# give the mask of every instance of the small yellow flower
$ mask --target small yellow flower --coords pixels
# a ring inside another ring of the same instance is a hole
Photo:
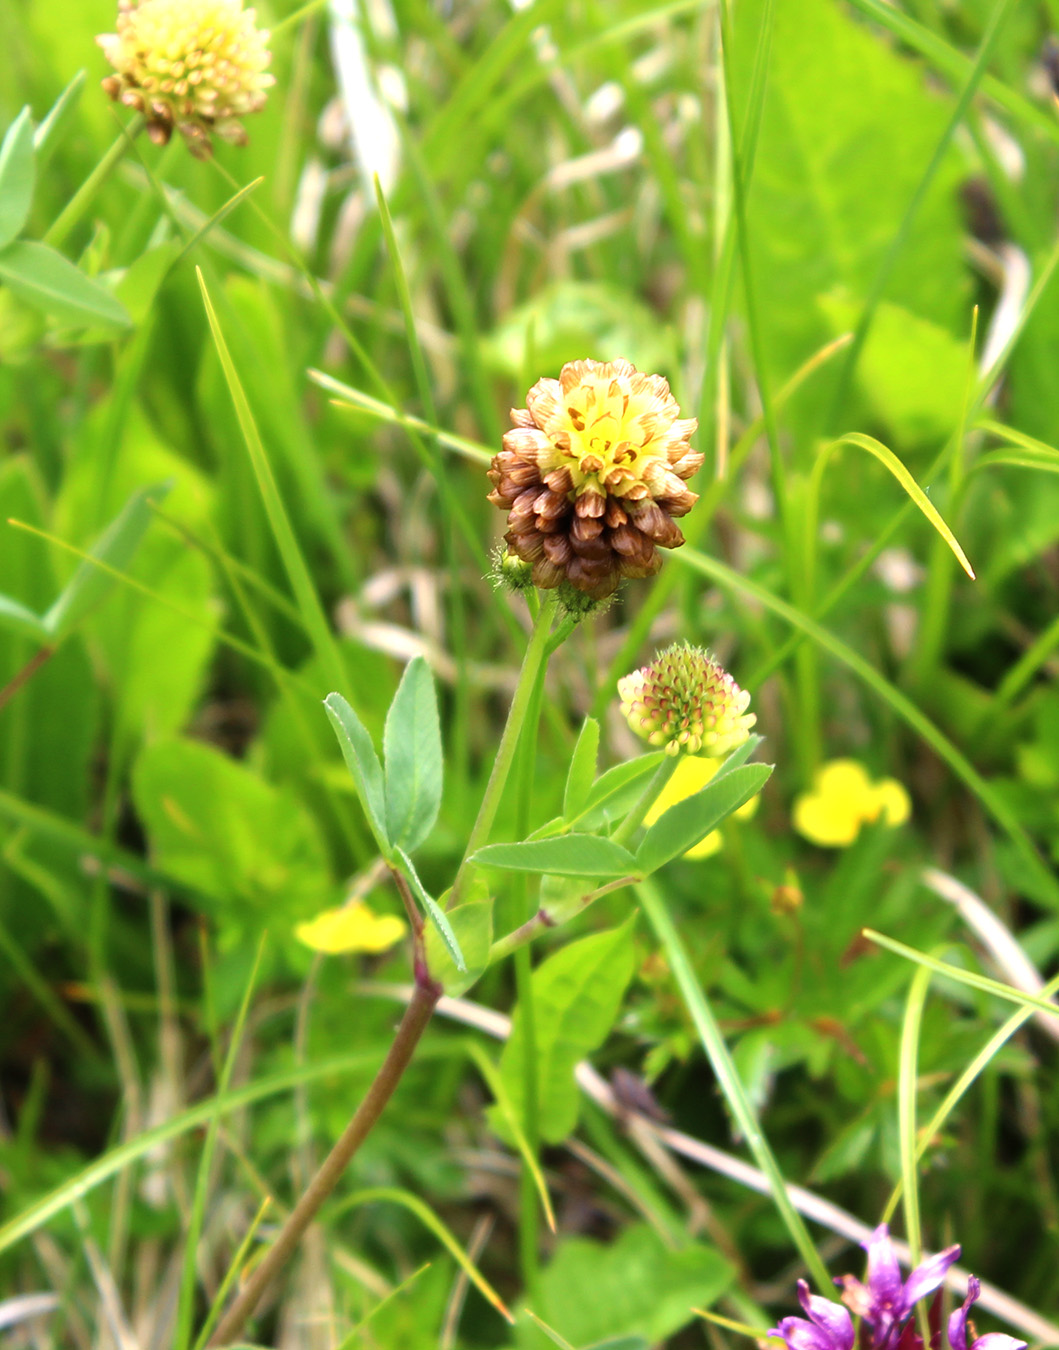
[[[295,927],[295,936],[312,950],[328,954],[359,952],[375,954],[388,950],[405,936],[406,924],[401,918],[389,915],[378,916],[365,904],[361,902],[323,911],[312,919]]]
[[[678,761],[673,773],[644,819],[645,826],[651,826],[671,807],[700,791],[712,779],[723,762],[720,758],[685,756]],[[697,860],[712,856],[721,849],[723,840],[721,831],[717,828],[683,855],[686,859]],[[739,819],[750,819],[756,812],[761,798],[754,796],[733,814]]]
[[[241,0],[120,0],[115,34],[102,34],[96,39],[116,73],[102,82],[107,94],[144,115],[149,136],[158,144],[167,143],[175,127],[198,158],[211,155],[211,134],[242,145],[247,136],[237,118],[260,109],[275,78],[266,71],[270,59],[268,32],[256,29],[254,8],[244,10]]]
[[[863,824],[884,818],[889,826],[898,826],[907,821],[911,813],[911,803],[907,791],[897,780],[887,778],[873,783],[861,764],[854,760],[838,759],[826,764],[816,773],[811,790],[796,798],[793,809],[793,823],[796,830],[812,843],[827,847],[845,847],[854,842]]]

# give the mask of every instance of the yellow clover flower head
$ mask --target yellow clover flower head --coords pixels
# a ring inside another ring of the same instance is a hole
[[[314,951],[327,954],[361,953],[376,954],[386,951],[402,939],[406,930],[406,924],[402,919],[391,915],[376,915],[363,901],[323,911],[312,919],[295,927],[295,936]]]
[[[532,567],[533,584],[543,590],[569,586],[596,601],[613,594],[622,579],[654,575],[662,564],[657,548],[677,548],[685,539],[674,518],[686,515],[698,498],[686,485],[705,458],[688,442],[698,421],[679,417],[680,409],[664,376],[643,374],[625,359],[608,363],[580,359],[563,366],[558,379],[542,378],[528,391],[526,408],[511,410],[512,429],[503,436],[503,448],[494,458],[488,475],[494,487],[488,501],[508,512],[505,540],[515,554]]]
[[[274,78],[266,69],[269,63],[268,32],[256,29],[254,8],[244,10],[241,0],[120,0],[115,34],[99,35],[97,41],[116,73],[103,80],[103,87],[110,96],[144,115],[151,140],[166,145],[174,129],[180,132],[194,155],[204,159],[212,153],[211,134],[241,145],[247,136],[238,118],[261,109]]]
[[[888,825],[897,826],[906,822],[911,814],[911,803],[908,792],[897,780],[887,778],[874,783],[860,762],[849,759],[837,759],[823,765],[815,776],[810,790],[796,797],[793,808],[793,827],[809,841],[824,847],[845,847],[853,843],[863,825],[883,818]]]
[[[698,792],[710,782],[724,761],[720,759],[685,754],[678,762],[671,776],[644,818],[644,825],[650,827],[671,807]],[[723,843],[722,830],[714,829],[682,856],[690,860],[701,860],[712,856],[721,850]],[[754,796],[734,812],[735,819],[751,819],[760,805],[760,796]]]
[[[706,651],[686,644],[675,644],[657,655],[652,663],[618,680],[622,711],[632,730],[654,746],[663,747],[668,755],[676,755],[682,751],[722,756],[746,741],[757,716],[746,711],[751,698]]]

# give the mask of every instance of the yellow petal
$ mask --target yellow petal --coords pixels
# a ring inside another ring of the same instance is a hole
[[[826,847],[843,847],[853,843],[865,818],[865,807],[870,800],[871,784],[866,772],[858,762],[851,760],[836,760],[822,766],[814,778],[812,789],[796,798],[792,816],[794,828],[811,842]]]
[[[894,827],[905,823],[911,815],[911,802],[908,792],[901,783],[893,779],[883,779],[872,788],[872,814],[866,818],[874,820],[882,817],[889,826]]]
[[[713,758],[685,755],[679,759],[671,776],[645,817],[644,824],[649,826],[655,823],[667,809],[698,792],[713,778],[722,761]]]
[[[712,856],[721,850],[723,843],[723,838],[720,830],[716,829],[707,834],[704,839],[685,852],[684,858],[691,860],[703,859]]]
[[[403,937],[407,925],[402,919],[390,915],[378,916],[365,904],[359,903],[323,911],[312,919],[295,927],[296,937],[313,950],[329,954],[356,952],[379,953],[391,947]]]

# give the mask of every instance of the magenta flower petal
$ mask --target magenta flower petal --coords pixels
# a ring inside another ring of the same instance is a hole
[[[959,1257],[961,1250],[960,1245],[954,1245],[922,1263],[913,1270],[904,1286],[903,1295],[903,1302],[909,1311],[914,1303],[940,1286],[949,1268]]]
[[[948,1321],[947,1334],[951,1350],[1025,1350],[1026,1343],[1003,1333],[986,1333],[978,1338],[968,1347],[966,1325],[969,1311],[980,1295],[980,1282],[976,1276],[970,1276],[968,1282],[968,1292],[963,1304],[952,1313]]]

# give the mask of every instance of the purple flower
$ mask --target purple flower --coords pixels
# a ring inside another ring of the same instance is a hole
[[[960,1256],[960,1246],[953,1246],[923,1262],[913,1270],[906,1281],[902,1282],[900,1268],[886,1225],[881,1223],[864,1245],[868,1253],[867,1284],[849,1275],[836,1282],[844,1286],[843,1302],[858,1316],[864,1319],[871,1329],[873,1350],[890,1350],[899,1336],[901,1327],[910,1315],[916,1302],[939,1287],[948,1269]],[[1005,1350],[1001,1347],[987,1346],[982,1350]],[[962,1344],[957,1350],[968,1350]]]
[[[1025,1350],[1026,1343],[1003,1333],[987,1333],[978,1337],[969,1345],[967,1338],[967,1320],[969,1310],[980,1294],[980,1282],[976,1276],[970,1276],[968,1282],[968,1294],[962,1306],[953,1312],[949,1319],[947,1330],[948,1338],[951,1350]]]
[[[789,1350],[853,1350],[854,1332],[849,1312],[842,1305],[811,1294],[805,1280],[798,1280],[798,1299],[810,1320],[797,1317],[786,1317],[767,1334],[783,1338]],[[1004,1350],[1003,1347],[986,1347],[985,1350]]]

